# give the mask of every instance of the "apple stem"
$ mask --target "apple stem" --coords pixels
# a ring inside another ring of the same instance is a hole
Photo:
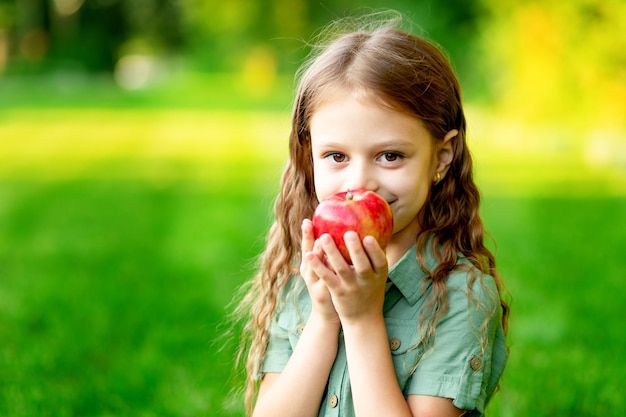
[[[346,198],[347,200],[351,200],[353,199],[353,195],[351,191],[349,189],[346,194]]]

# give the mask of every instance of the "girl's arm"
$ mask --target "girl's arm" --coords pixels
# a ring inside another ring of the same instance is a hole
[[[337,352],[339,326],[338,322],[327,322],[312,312],[291,357],[283,371],[279,374],[274,373],[266,374],[262,381],[257,402],[254,410],[253,417],[260,417],[264,416],[273,417],[279,416],[284,417],[296,416],[301,417],[317,417],[328,377]]]
[[[329,236],[322,236],[318,241],[328,259],[329,268],[319,259],[311,259],[310,263],[315,272],[328,287],[331,294],[333,302],[342,324],[356,417],[374,416],[399,417],[435,416],[439,417],[458,416],[464,412],[453,406],[452,400],[440,397],[410,396],[407,402],[398,384],[390,351],[388,337],[382,312],[388,269],[386,255],[373,237],[367,237],[361,242],[355,232],[349,232],[343,237],[351,255],[353,266],[347,265]]]
[[[305,220],[302,225],[302,261],[300,271],[312,301],[312,310],[301,336],[286,366],[280,374],[267,374],[262,381],[253,417],[262,417],[317,416],[331,368],[337,354],[339,329],[341,324],[333,304],[327,287],[314,272],[307,260],[316,259],[323,255],[320,248],[314,248],[313,226],[309,220]]]
[[[379,416],[393,417],[397,416],[418,417],[422,416],[435,417],[457,417],[463,414],[463,411],[454,406],[451,399],[431,396],[411,395],[406,400],[400,389],[396,377],[390,352],[389,343],[383,318],[381,314],[379,319],[374,317],[344,324],[343,328],[349,372],[356,417]]]

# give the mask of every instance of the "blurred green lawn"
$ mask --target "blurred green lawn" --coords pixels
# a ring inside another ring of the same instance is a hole
[[[227,336],[232,327],[225,314],[237,286],[252,274],[255,256],[261,249],[286,150],[289,116],[285,111],[162,109],[5,109],[0,112],[0,376],[0,416],[243,416],[240,401],[230,395],[230,388],[239,381],[231,369],[238,342]],[[491,416],[579,416],[620,415],[626,407],[622,389],[626,379],[623,288],[626,271],[626,196],[623,171],[585,169],[577,151],[559,160],[571,175],[539,164],[524,176],[525,156],[518,153],[506,159],[489,143],[475,143],[478,178],[485,191],[482,212],[488,229],[495,238],[499,267],[513,297],[510,339],[511,358],[499,391],[489,409]]]

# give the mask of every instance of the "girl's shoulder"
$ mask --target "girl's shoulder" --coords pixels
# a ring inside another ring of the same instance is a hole
[[[457,251],[457,259],[456,264],[446,279],[446,284],[449,290],[462,290],[482,297],[486,294],[490,295],[494,293],[498,295],[497,299],[499,300],[499,296],[495,277],[483,272],[472,263],[466,256]],[[440,265],[430,250],[425,249],[424,255],[426,267],[429,271],[433,271]],[[426,248],[430,248],[430,240],[426,246]]]
[[[464,286],[468,288],[468,290],[480,292],[486,290],[492,290],[497,291],[497,288],[495,278],[489,274],[482,271],[468,260],[465,256],[459,253],[458,256],[458,260],[455,267],[448,277],[448,285]]]
[[[501,304],[499,291],[494,277],[481,271],[469,261],[464,258],[457,263],[457,267],[449,276],[446,281],[450,314],[454,315],[460,313],[465,314],[469,312],[478,326],[485,321],[483,320],[498,322],[501,312],[499,312]]]

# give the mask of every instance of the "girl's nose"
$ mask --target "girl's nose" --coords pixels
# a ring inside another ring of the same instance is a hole
[[[346,182],[347,189],[355,190],[361,188],[373,191],[378,190],[378,182],[374,170],[369,165],[362,163],[353,163]]]

